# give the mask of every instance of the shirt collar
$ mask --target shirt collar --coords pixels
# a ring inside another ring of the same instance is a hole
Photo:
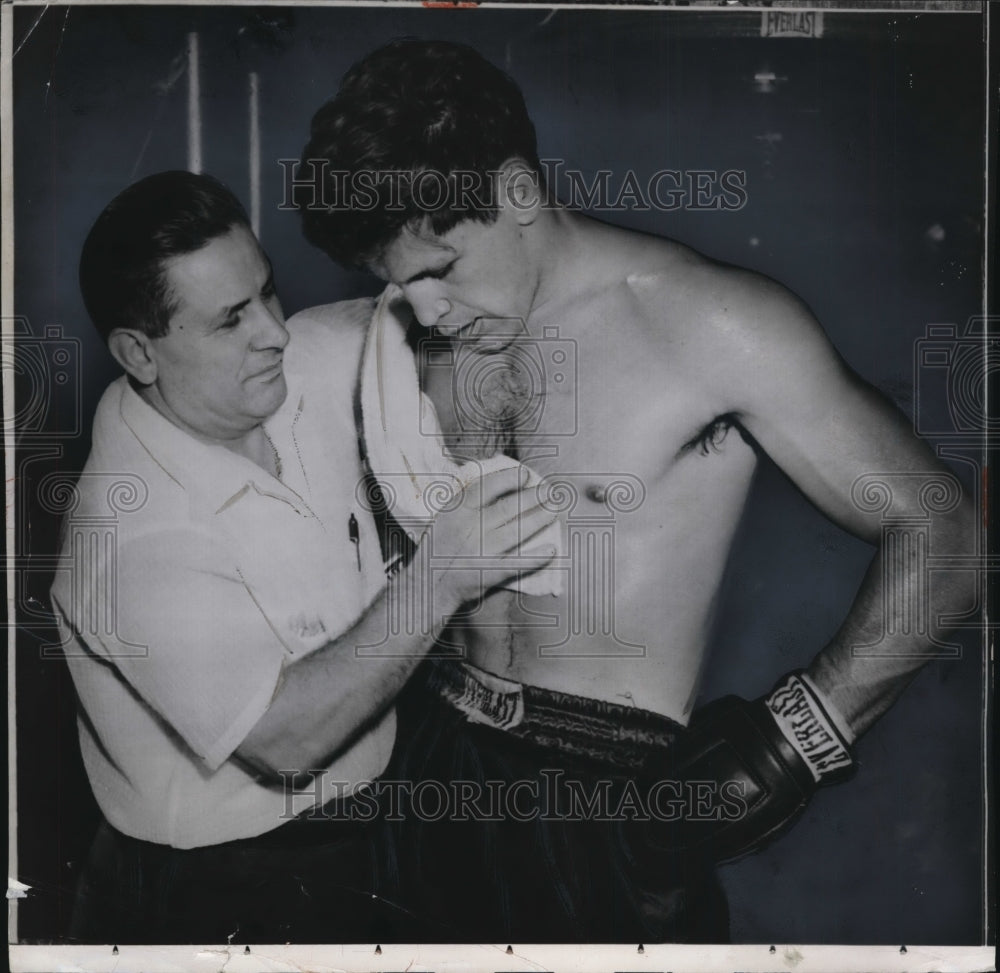
[[[234,501],[249,485],[261,492],[279,495],[284,499],[293,499],[296,495],[277,479],[252,461],[220,445],[204,442],[172,423],[149,404],[124,380],[120,406],[122,419],[154,462],[184,490],[200,495],[214,512]]]

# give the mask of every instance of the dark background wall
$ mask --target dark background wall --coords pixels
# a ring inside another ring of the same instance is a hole
[[[379,290],[376,281],[336,269],[302,240],[295,215],[278,208],[285,191],[280,159],[298,156],[312,115],[356,58],[391,37],[409,34],[465,40],[520,81],[539,133],[541,155],[589,173],[600,167],[647,178],[660,168],[746,171],[748,203],[739,211],[622,211],[604,215],[615,221],[677,238],[719,259],[751,267],[783,281],[809,303],[850,365],[942,435],[951,429],[943,387],[915,400],[914,349],[929,322],[964,322],[981,305],[982,133],[981,19],[976,15],[827,14],[823,39],[761,39],[759,14],[663,11],[215,8],[140,8],[123,6],[15,9],[15,311],[26,319],[18,406],[29,418],[18,468],[25,508],[19,533],[21,636],[18,652],[19,878],[35,889],[19,906],[22,941],[65,938],[71,891],[97,817],[76,748],[73,691],[63,663],[43,646],[51,637],[44,610],[58,522],[35,495],[47,472],[79,469],[86,456],[92,408],[116,369],[90,328],[76,286],[76,263],[84,235],[101,208],[127,183],[157,170],[186,167],[186,35],[200,33],[205,167],[247,200],[248,73],[260,76],[262,231],[286,311]],[[859,746],[860,772],[852,783],[821,793],[794,831],[761,855],[724,868],[736,942],[973,943],[982,942],[982,658],[979,633],[968,631],[957,657],[933,664]],[[703,695],[760,694],[784,671],[805,664],[835,629],[850,604],[871,550],[823,520],[773,466],[762,469],[728,574]],[[59,341],[74,357],[65,383],[56,385],[53,351]],[[974,465],[956,459],[955,471],[971,485],[980,481]]]

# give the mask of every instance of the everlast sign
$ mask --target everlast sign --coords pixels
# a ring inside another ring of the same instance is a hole
[[[823,11],[799,11],[789,12],[769,10],[762,12],[761,37],[821,37],[823,33]]]

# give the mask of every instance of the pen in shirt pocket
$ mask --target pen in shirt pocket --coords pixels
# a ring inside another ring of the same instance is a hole
[[[350,542],[355,546],[357,562],[357,568],[360,573],[361,569],[360,538],[359,525],[357,519],[353,512],[349,515],[348,526],[348,534]]]

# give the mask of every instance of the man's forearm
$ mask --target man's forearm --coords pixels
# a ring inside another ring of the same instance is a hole
[[[915,556],[916,530],[907,543],[880,546],[847,618],[837,634],[806,670],[857,736],[863,733],[891,706],[923,665],[935,656],[939,648],[931,637],[944,638],[948,629],[937,620],[968,610],[977,597],[978,573],[972,569],[936,572],[932,584],[922,560]],[[956,511],[934,523],[933,536],[936,552],[954,555],[969,554],[975,551],[975,516],[971,503],[964,503]],[[927,620],[926,626],[916,625],[918,613]]]
[[[269,708],[238,749],[236,754],[259,770],[272,775],[280,771],[306,772],[328,764],[334,755],[346,747],[389,706],[437,638],[448,619],[461,604],[453,587],[440,575],[432,588],[431,569],[419,554],[389,581],[387,588],[350,630],[286,668]],[[420,620],[422,605],[431,606],[425,624],[418,624],[415,631],[393,635],[387,651],[366,655],[359,651],[362,647],[385,645],[391,612]]]

